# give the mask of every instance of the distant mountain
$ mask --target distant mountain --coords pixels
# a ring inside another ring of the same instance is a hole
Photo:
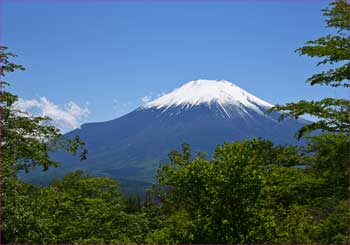
[[[179,88],[119,118],[110,121],[84,124],[81,128],[68,133],[64,137],[73,137],[78,134],[86,143],[89,153],[87,161],[80,162],[65,153],[54,153],[53,157],[62,162],[62,167],[55,169],[51,169],[48,173],[42,174],[38,171],[24,178],[44,182],[54,177],[61,177],[66,173],[78,169],[82,169],[93,175],[103,175],[143,183],[152,183],[157,168],[161,162],[167,162],[167,155],[171,150],[180,148],[181,143],[186,142],[190,144],[193,151],[204,151],[212,153],[216,146],[223,143],[260,137],[271,140],[275,143],[280,144],[298,143],[293,137],[296,131],[308,121],[302,120],[288,119],[282,122],[278,122],[278,113],[264,114],[272,105],[251,94],[228,81],[218,80],[197,80],[188,82]]]

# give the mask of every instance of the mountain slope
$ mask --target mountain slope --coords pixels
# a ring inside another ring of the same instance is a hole
[[[78,163],[74,158],[62,153],[56,153],[52,156],[62,162],[62,168],[50,170],[47,178],[60,177],[65,173],[77,169],[82,169],[93,175],[106,175],[111,177],[151,182],[160,162],[166,162],[169,151],[180,148],[181,143],[186,142],[190,144],[193,151],[204,151],[212,153],[217,145],[235,140],[242,140],[260,137],[271,140],[276,143],[280,144],[297,143],[293,137],[295,132],[307,121],[289,119],[278,123],[278,113],[264,114],[272,105],[262,100],[227,81],[205,80],[198,80],[189,82],[177,89],[119,118],[105,122],[84,124],[81,128],[68,133],[65,137],[73,137],[78,134],[86,143],[89,151],[88,160]],[[36,177],[41,174],[35,172]]]

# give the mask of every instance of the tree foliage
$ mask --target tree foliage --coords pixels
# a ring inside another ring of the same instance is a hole
[[[58,162],[52,160],[49,155],[52,150],[63,148],[75,155],[79,153],[82,160],[86,157],[87,151],[84,147],[84,143],[77,137],[73,139],[63,140],[61,134],[57,128],[48,124],[50,119],[46,117],[32,116],[25,112],[16,109],[15,104],[18,100],[17,96],[7,90],[9,83],[3,80],[7,73],[19,70],[25,70],[23,66],[12,63],[10,59],[16,56],[5,47],[0,47],[0,60],[1,66],[0,70],[1,80],[0,102],[1,114],[0,122],[1,136],[1,182],[1,198],[2,214],[4,219],[3,233],[13,237],[12,232],[18,229],[24,225],[22,221],[26,214],[21,213],[17,214],[14,210],[19,211],[22,207],[17,205],[27,205],[22,202],[27,203],[27,195],[21,196],[32,188],[18,180],[17,173],[22,170],[29,171],[29,169],[39,166],[46,170],[51,166],[59,166]]]
[[[323,10],[323,13],[326,18],[326,28],[335,28],[338,34],[330,35],[306,42],[306,45],[296,50],[301,55],[306,55],[310,57],[314,57],[322,59],[316,65],[327,65],[334,67],[320,73],[313,75],[305,81],[311,85],[326,85],[336,87],[348,88],[350,84],[350,38],[349,34],[350,30],[350,2],[347,0],[338,0],[329,4],[329,7]],[[350,109],[350,100],[346,99],[326,98],[318,101],[302,101],[290,103],[283,105],[276,105],[272,110],[284,113],[281,118],[290,117],[298,118],[303,115],[310,115],[315,117],[319,120],[301,128],[297,134],[298,139],[299,138],[313,131],[318,130],[329,132],[337,132],[350,133],[350,119],[349,115]]]

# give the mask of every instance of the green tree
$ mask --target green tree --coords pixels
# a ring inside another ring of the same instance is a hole
[[[321,58],[317,65],[323,65],[327,64],[333,67],[323,72],[311,76],[306,82],[312,85],[326,85],[334,87],[350,88],[350,38],[349,34],[350,30],[350,2],[347,0],[338,0],[330,3],[328,8],[324,9],[323,13],[326,18],[326,28],[333,28],[337,31],[336,34],[324,36],[317,39],[306,42],[306,45],[296,50],[301,55],[308,55],[306,56]],[[302,100],[295,103],[288,103],[285,105],[277,105],[271,110],[283,112],[281,119],[290,116],[297,118],[306,114],[311,115],[320,120],[304,126],[298,132],[297,137],[299,138],[315,130],[323,130],[329,132],[337,132],[350,133],[350,120],[349,116],[350,108],[350,101],[346,99],[327,98],[317,101],[306,101]]]
[[[118,183],[106,177],[92,177],[85,174],[81,171],[77,171],[66,175],[62,180],[55,180],[47,187],[37,187],[19,182],[18,183],[24,185],[23,189],[19,196],[24,203],[20,202],[14,203],[18,206],[10,206],[14,211],[11,221],[15,220],[17,223],[14,222],[16,230],[12,233],[5,233],[5,240],[10,242],[19,244],[28,243],[48,244],[89,243],[99,244],[114,243],[142,243],[148,231],[148,225],[146,217],[143,212],[128,214],[124,199],[120,192]],[[6,226],[13,225],[7,222]]]
[[[272,110],[282,112],[281,119],[291,116],[297,118],[306,114],[316,117],[316,121],[304,126],[298,131],[296,136],[300,138],[316,130],[319,134],[307,137],[309,142],[306,148],[306,171],[318,182],[310,189],[311,183],[303,188],[312,192],[303,207],[297,206],[293,210],[298,210],[307,215],[303,216],[310,226],[312,231],[306,237],[318,243],[350,243],[349,224],[343,221],[349,219],[350,201],[349,203],[350,160],[349,156],[350,142],[349,136],[350,132],[350,99],[326,98],[318,101],[302,101],[275,106]],[[301,55],[305,55],[319,59],[317,66],[328,65],[328,70],[313,75],[305,81],[311,85],[324,85],[346,89],[350,87],[350,2],[346,0],[338,0],[330,3],[323,13],[326,18],[326,27],[336,30],[335,34],[331,34],[308,42],[296,51]],[[290,212],[286,219],[294,220],[299,214]]]
[[[11,62],[10,59],[16,55],[8,51],[7,47],[0,46],[0,75],[1,79],[0,86],[0,106],[1,110],[0,127],[1,151],[1,165],[0,174],[1,179],[0,183],[1,195],[1,213],[3,221],[2,232],[5,236],[1,238],[1,242],[7,242],[18,235],[18,232],[23,225],[22,220],[27,214],[23,213],[22,206],[27,200],[28,194],[32,189],[20,181],[17,176],[18,171],[23,170],[28,171],[32,168],[39,166],[46,170],[51,166],[57,166],[60,164],[52,160],[49,156],[49,152],[55,149],[65,149],[74,155],[79,153],[82,160],[86,157],[87,151],[84,147],[84,143],[77,137],[73,139],[63,140],[61,134],[57,128],[49,125],[50,121],[48,117],[31,116],[24,112],[16,109],[15,104],[18,100],[18,97],[7,90],[9,83],[3,80],[7,73],[13,72],[17,70],[24,70],[24,67]]]
[[[173,203],[177,210],[183,209],[192,222],[192,231],[187,233],[187,237],[183,237],[181,242],[206,243],[266,243],[274,241],[276,226],[274,210],[266,200],[272,200],[268,198],[272,189],[266,185],[271,182],[270,178],[276,172],[275,168],[287,168],[293,161],[295,165],[301,164],[301,158],[297,153],[296,148],[275,146],[270,141],[256,140],[246,141],[246,142],[227,144],[217,147],[213,159],[209,161],[201,155],[196,158],[191,158],[188,145],[184,145],[182,153],[174,151],[170,155],[171,164],[162,166],[158,174],[158,181],[168,189],[166,201]],[[294,171],[303,171],[298,168]]]
[[[335,135],[331,133],[313,137],[307,147],[299,148],[292,146],[273,146],[272,142],[261,140],[253,140],[222,145],[217,148],[212,160],[208,160],[201,154],[195,158],[191,157],[189,145],[183,145],[182,153],[175,151],[170,154],[170,164],[161,167],[157,176],[160,186],[154,187],[154,203],[158,203],[159,208],[153,219],[157,225],[151,229],[145,241],[159,243],[346,243],[350,241],[348,233],[349,206],[346,200],[346,173],[342,164],[346,164],[346,143],[342,134]],[[182,220],[181,224],[175,221]]]

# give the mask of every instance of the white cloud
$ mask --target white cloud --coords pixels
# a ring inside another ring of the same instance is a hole
[[[142,103],[145,104],[155,99],[157,99],[162,96],[166,94],[166,93],[163,92],[159,93],[149,92],[151,93],[147,93],[149,94],[144,96],[141,98]]]
[[[147,96],[142,97],[141,100],[144,104],[149,103],[147,102],[151,101],[151,96],[145,95]]]
[[[26,100],[19,98],[15,105],[15,108],[21,111],[26,111],[29,115],[38,116],[46,116],[52,119],[52,124],[64,131],[68,131],[80,127],[81,122],[85,118],[90,114],[90,111],[86,104],[83,108],[71,100],[62,108],[50,101],[45,97],[41,97],[37,99]]]

